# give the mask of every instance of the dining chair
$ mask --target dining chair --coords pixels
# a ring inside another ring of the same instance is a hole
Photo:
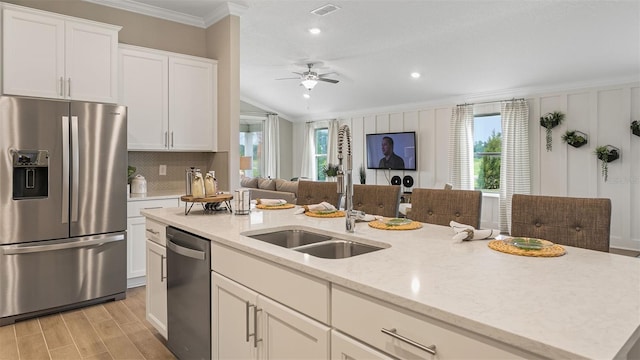
[[[535,195],[513,194],[511,205],[511,236],[529,237],[543,239],[562,245],[572,246],[605,252],[609,252],[611,212],[611,200],[606,198],[583,198]]]
[[[481,210],[482,200],[482,192],[473,190],[456,190],[434,189],[425,189],[417,188],[413,190],[411,200],[411,210],[408,214],[409,218],[416,221],[447,226],[453,221],[463,224],[470,225],[477,229],[480,227]]]
[[[296,205],[305,205],[318,204],[322,202],[327,202],[338,208],[339,206],[339,195],[337,189],[337,182],[311,181],[307,181],[299,180],[298,185],[297,198]]]
[[[353,184],[353,209],[365,212],[366,214],[377,215],[388,217],[398,217],[398,210],[400,201],[401,187],[397,185],[379,185]]]

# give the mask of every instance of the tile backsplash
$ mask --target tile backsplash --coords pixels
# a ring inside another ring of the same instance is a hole
[[[182,193],[185,189],[185,169],[193,166],[199,168],[204,172],[215,169],[210,169],[214,153],[191,153],[187,152],[183,153],[163,152],[128,152],[128,165],[136,167],[136,171],[134,175],[139,174],[143,175],[147,181],[147,188],[149,192],[157,191],[174,190]],[[159,175],[160,165],[166,165],[166,175]]]

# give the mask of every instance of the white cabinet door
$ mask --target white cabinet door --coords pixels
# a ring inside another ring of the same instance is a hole
[[[52,98],[64,98],[64,60],[65,24],[63,20],[13,9],[4,9],[3,14],[3,93],[8,94]]]
[[[331,360],[393,360],[395,359],[382,353],[368,346],[342,334],[335,330],[332,330],[331,339]]]
[[[65,59],[66,89],[66,95],[68,99],[108,103],[116,103],[118,99],[117,93],[118,61],[118,31],[112,28],[102,27],[98,25],[79,22],[66,21],[66,54]]]
[[[263,296],[259,296],[257,305],[260,315],[258,319],[258,334],[260,359],[329,359],[330,349],[330,328],[314,320]]]
[[[169,146],[171,150],[204,151],[215,151],[217,142],[216,135],[214,131],[217,127],[216,115],[214,111],[217,97],[216,88],[217,65],[213,61],[205,60],[199,60],[191,58],[169,57],[169,125],[170,129]]]
[[[128,149],[133,150],[167,150],[168,144],[168,57],[160,54],[128,48],[121,46],[119,57],[120,74],[119,79],[120,88],[119,92],[120,98],[119,103],[128,107]]]
[[[239,359],[256,359],[258,343],[254,343],[255,337],[255,325],[257,312],[255,308],[258,294],[241,285],[213,272],[212,279],[212,358],[216,360]]]
[[[146,283],[146,318],[159,332],[166,340],[167,337],[167,293],[166,270],[166,248],[150,240],[146,240],[146,266],[147,270]]]
[[[127,279],[142,277],[145,277],[146,269],[145,236],[145,217],[134,217],[127,219]],[[143,285],[144,281],[139,284],[137,283],[133,285]]]
[[[121,27],[79,19],[27,8],[5,4],[3,15],[3,93],[7,94],[111,103],[117,103],[117,54],[118,32]]]

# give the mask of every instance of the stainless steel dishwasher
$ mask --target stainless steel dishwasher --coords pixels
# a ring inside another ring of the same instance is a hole
[[[208,240],[172,227],[167,227],[167,280],[168,292],[167,296],[168,316],[168,336],[167,347],[181,360],[201,359],[211,359],[211,282],[210,241]]]

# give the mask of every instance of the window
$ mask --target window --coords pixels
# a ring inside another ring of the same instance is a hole
[[[314,130],[315,158],[315,163],[317,178],[317,180],[326,180],[326,176],[323,170],[327,165],[327,159],[328,137],[328,128],[318,128]]]
[[[240,148],[240,156],[252,156],[252,169],[245,172],[246,176],[254,177],[258,177],[262,175],[263,153],[263,138],[264,134],[263,130],[264,126],[263,121],[251,121],[241,120],[239,140]]]
[[[493,192],[497,193],[500,187],[501,146],[501,136],[502,132],[501,125],[501,115],[495,114],[484,114],[474,116],[474,129],[473,133],[474,143],[474,189],[486,192]]]

